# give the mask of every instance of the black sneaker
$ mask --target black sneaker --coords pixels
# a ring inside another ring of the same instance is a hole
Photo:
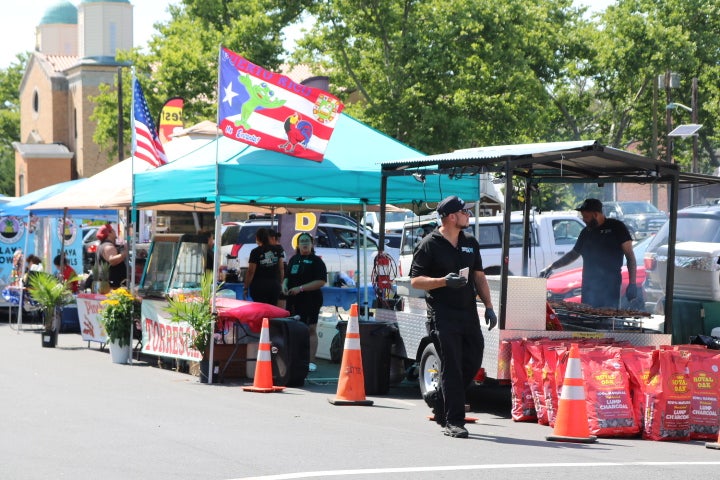
[[[450,424],[447,424],[443,431],[444,436],[449,436],[455,438],[468,438],[468,430],[462,426],[458,426]]]

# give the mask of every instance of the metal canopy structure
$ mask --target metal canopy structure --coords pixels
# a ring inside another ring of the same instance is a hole
[[[709,176],[681,173],[675,164],[670,164],[633,153],[602,145],[596,141],[574,141],[485,147],[465,149],[447,153],[409,159],[383,162],[382,171],[385,176],[406,175],[410,173],[426,174],[445,174],[459,176],[488,172],[505,175],[509,169],[514,176],[533,178],[536,182],[557,183],[592,183],[596,181],[636,183],[668,183],[676,177],[681,184],[718,183],[718,178]]]
[[[666,279],[665,333],[672,333],[672,311],[678,192],[680,185],[699,185],[720,183],[720,177],[680,172],[677,165],[651,159],[641,155],[602,145],[595,140],[582,141],[541,143],[498,146],[465,149],[447,153],[408,159],[382,162],[381,193],[384,204],[388,177],[403,175],[446,175],[457,178],[490,172],[505,181],[505,205],[511,205],[513,190],[513,178],[525,179],[524,212],[525,241],[523,251],[523,274],[527,276],[527,265],[530,245],[529,238],[529,218],[534,186],[539,183],[661,183],[670,185],[670,219],[668,254],[668,265]],[[507,286],[510,234],[510,208],[504,210],[503,255],[505,261],[501,276],[500,309],[499,327],[504,330],[506,320]],[[380,229],[381,235],[380,244],[383,245],[384,219],[382,214]]]

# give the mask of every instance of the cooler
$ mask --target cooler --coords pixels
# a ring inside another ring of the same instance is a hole
[[[62,307],[60,333],[80,333],[80,326],[79,321],[78,310],[77,305],[66,305]]]
[[[675,254],[674,297],[679,298],[712,301],[720,301],[720,244],[716,243],[692,242],[682,242],[676,244]],[[658,249],[657,256],[657,267],[662,280],[666,278],[667,264],[667,246],[663,246]]]
[[[328,360],[332,360],[331,351],[331,345],[334,337],[339,334],[337,327],[338,318],[335,312],[325,312],[321,311],[318,321],[317,328],[318,346],[316,354],[317,358]]]

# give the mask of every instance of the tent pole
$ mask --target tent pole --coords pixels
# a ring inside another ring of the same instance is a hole
[[[24,281],[26,270],[26,261],[29,244],[30,229],[32,214],[30,213],[27,217],[27,222],[25,230],[25,241],[22,264],[21,264],[19,285],[20,287],[18,314],[18,335],[22,329],[24,292],[25,288]]]

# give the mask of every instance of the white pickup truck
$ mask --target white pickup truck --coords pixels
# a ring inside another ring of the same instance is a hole
[[[528,261],[528,276],[537,276],[542,269],[571,250],[585,225],[576,212],[548,212],[540,213],[532,212],[530,238],[531,244]],[[483,217],[471,218],[469,232],[477,238],[481,247],[481,255],[486,274],[499,276],[501,264],[503,215]],[[415,247],[423,237],[439,225],[436,214],[430,214],[406,223],[403,229],[400,247],[399,274],[400,278],[409,275],[413,252]],[[509,275],[522,275],[523,217],[521,213],[513,213],[511,217]],[[582,265],[582,260],[578,259],[563,269],[576,268]]]

